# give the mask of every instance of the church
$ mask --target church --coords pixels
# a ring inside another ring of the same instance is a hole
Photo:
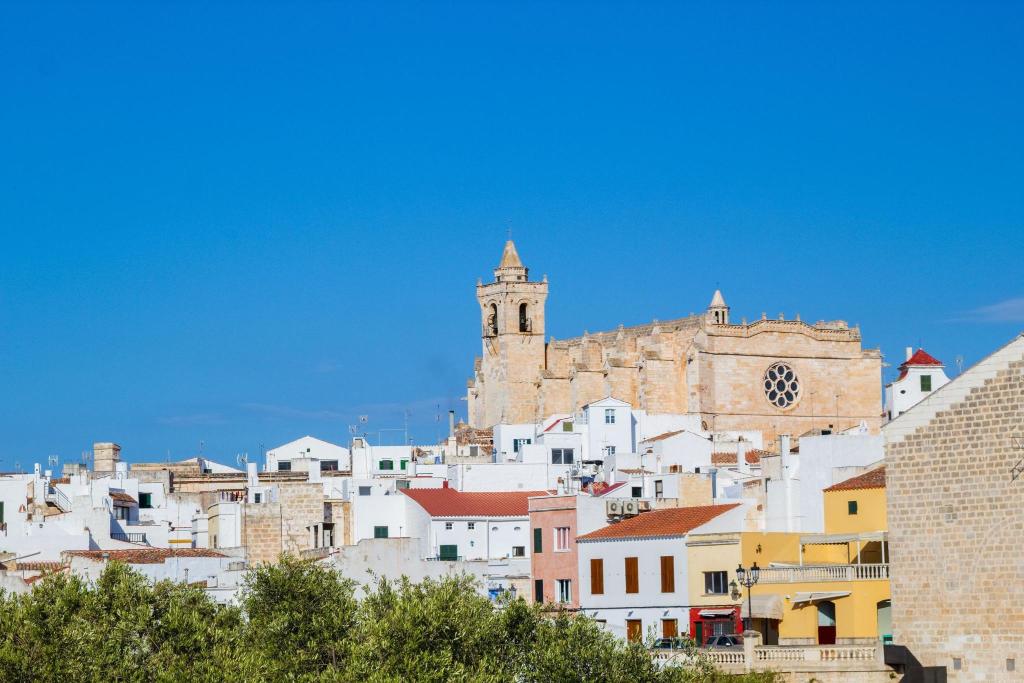
[[[492,282],[476,285],[481,315],[482,355],[476,359],[467,390],[470,425],[477,428],[538,422],[550,415],[576,413],[582,406],[610,395],[650,414],[697,414],[707,432],[760,430],[768,444],[780,434],[796,435],[846,430],[864,423],[876,434],[882,422],[880,350],[862,348],[860,330],[840,320],[808,324],[797,317],[734,322],[721,291],[716,291],[704,313],[560,340],[545,339],[545,304],[548,293],[548,280],[532,281],[511,239],[506,243]]]

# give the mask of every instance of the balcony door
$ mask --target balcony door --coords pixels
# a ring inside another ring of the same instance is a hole
[[[836,628],[835,605],[833,601],[823,601],[818,604],[818,645],[834,645],[836,642]]]

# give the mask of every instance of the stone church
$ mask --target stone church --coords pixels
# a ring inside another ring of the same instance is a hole
[[[556,413],[571,413],[591,402],[611,395],[651,414],[699,414],[707,431],[762,430],[766,444],[781,433],[796,435],[818,430],[843,430],[865,422],[873,433],[881,426],[881,352],[862,348],[860,330],[842,321],[809,323],[781,318],[733,322],[728,304],[717,290],[704,314],[589,334],[566,340],[545,339],[545,304],[548,293],[548,280],[532,281],[511,240],[506,243],[492,282],[476,285],[482,323],[482,356],[476,359],[473,376],[468,382],[469,424],[484,428],[500,423],[532,423]]]

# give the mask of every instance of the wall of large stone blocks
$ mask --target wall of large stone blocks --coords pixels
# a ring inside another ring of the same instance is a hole
[[[1018,361],[971,391],[962,401],[938,413],[928,425],[886,445],[888,506],[893,603],[892,622],[895,642],[907,646],[924,665],[946,666],[950,681],[987,681],[1020,680],[1024,666],[1024,478],[1012,479],[1011,470],[1024,456],[1013,440],[1024,435],[1024,361]],[[1015,672],[1007,671],[1007,659],[1014,661]],[[961,670],[954,670],[954,658],[960,659]]]

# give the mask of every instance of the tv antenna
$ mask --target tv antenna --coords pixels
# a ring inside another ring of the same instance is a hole
[[[59,456],[55,454],[48,456],[47,460],[48,464],[48,469],[52,470],[56,470],[59,463]]]
[[[236,454],[236,463],[240,465],[246,465],[248,462],[248,453]]]
[[[964,357],[961,355],[957,355],[955,359],[955,363],[957,367],[957,372],[958,376],[963,373],[964,361]]]

